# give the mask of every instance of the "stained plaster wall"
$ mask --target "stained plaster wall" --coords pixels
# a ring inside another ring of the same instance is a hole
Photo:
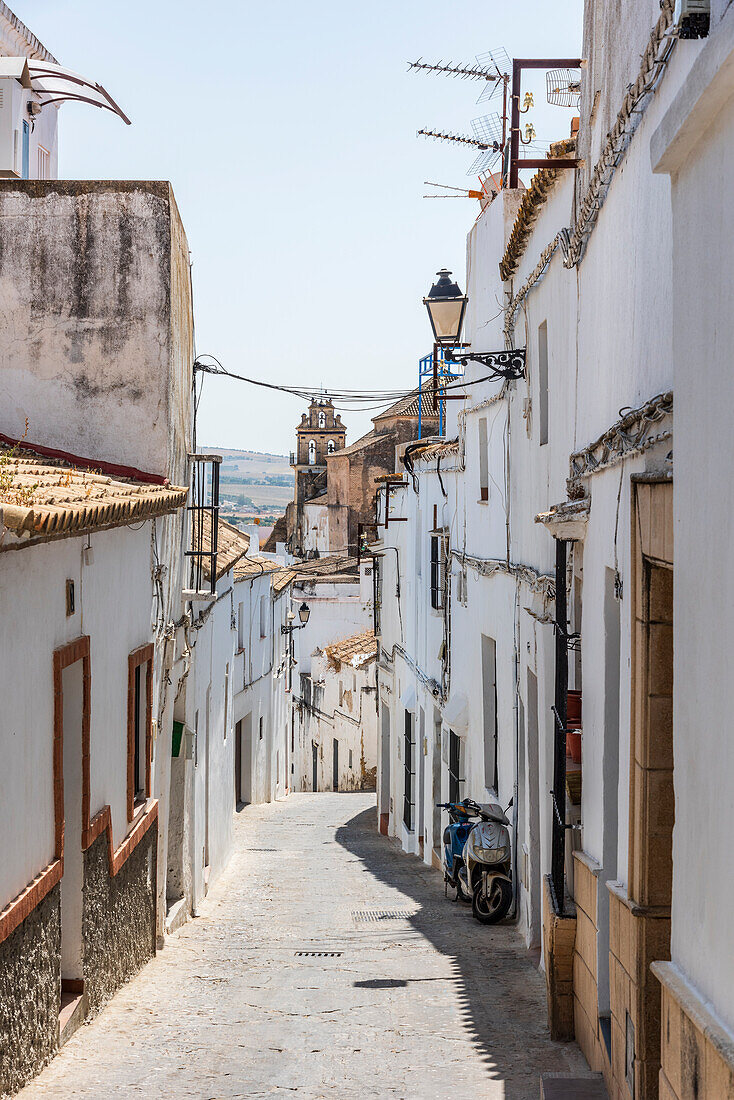
[[[124,464],[185,484],[191,413],[190,403],[193,333],[187,242],[168,182],[12,181],[0,181],[0,212],[5,230],[0,258],[1,432],[18,439],[26,432],[29,441],[87,458]]]
[[[337,667],[322,654],[312,658],[310,706],[302,708],[297,721],[298,745],[295,763],[295,790],[313,790],[312,759],[312,742],[319,746],[318,777],[318,790],[334,790],[333,757],[333,740],[339,741],[336,785],[339,790],[369,789],[374,787],[377,758],[377,713],[375,707],[374,661],[359,669],[346,663]],[[351,768],[349,762],[349,751],[353,754]]]
[[[329,515],[325,497],[317,501],[307,502],[303,505],[302,535],[302,549],[304,554],[316,549],[321,555],[329,552]]]

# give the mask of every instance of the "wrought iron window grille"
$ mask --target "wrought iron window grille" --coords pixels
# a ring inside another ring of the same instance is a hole
[[[189,589],[184,591],[184,598],[190,601],[207,598],[215,593],[217,576],[218,534],[220,467],[222,456],[213,454],[190,453],[188,457],[191,463],[191,480],[190,503],[186,506],[189,517],[189,549],[184,552],[186,557],[190,559]],[[207,549],[205,528],[207,514],[209,518],[209,545]],[[207,585],[205,566],[207,560],[209,576]]]

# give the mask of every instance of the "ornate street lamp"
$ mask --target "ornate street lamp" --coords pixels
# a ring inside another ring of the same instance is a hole
[[[445,348],[453,347],[459,342],[468,298],[460,292],[457,282],[450,281],[451,271],[442,268],[437,274],[439,280],[431,286],[428,296],[423,299],[427,309],[434,336],[435,343]]]
[[[480,363],[488,369],[490,379],[517,379],[524,376],[526,349],[513,349],[497,352],[477,353],[464,351],[460,341],[465,311],[468,299],[461,291],[457,283],[451,280],[451,272],[442,268],[437,274],[438,279],[424,299],[434,336],[434,389],[437,384],[438,349],[442,348],[445,361],[465,365],[470,361]],[[456,348],[463,349],[455,354]]]
[[[299,608],[299,617],[302,625],[305,626],[308,622],[310,614],[310,608],[304,601]]]

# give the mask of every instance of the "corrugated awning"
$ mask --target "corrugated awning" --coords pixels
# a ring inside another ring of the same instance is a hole
[[[60,65],[34,59],[28,59],[27,64],[32,89],[39,94],[43,105],[72,101],[83,102],[112,112],[120,117],[129,126],[130,120],[105,89],[102,85],[88,80],[82,76]],[[26,60],[27,59],[3,59],[7,61]]]

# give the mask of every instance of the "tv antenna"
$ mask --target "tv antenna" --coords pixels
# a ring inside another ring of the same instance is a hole
[[[549,104],[564,107],[576,108],[580,107],[581,89],[581,74],[580,69],[576,70],[568,68],[548,70],[546,74],[546,82],[547,100]]]
[[[509,73],[511,66],[510,58],[502,47],[476,55],[476,63],[459,63],[447,62],[427,63],[421,58],[408,64],[409,70],[433,72],[464,79],[485,81],[486,85],[476,102],[487,102],[504,88],[505,94],[510,78]]]
[[[509,112],[508,105],[511,62],[506,50],[499,48],[476,55],[476,64],[446,62],[428,63],[421,58],[409,64],[409,70],[434,72],[459,78],[484,81],[485,85],[476,102],[487,102],[502,93],[502,112],[471,120],[474,136],[427,130],[418,130],[419,135],[447,141],[473,145],[479,150],[479,154],[472,163],[466,174],[470,175],[488,171],[502,154],[507,141]]]
[[[450,132],[422,129],[417,131],[418,135],[438,140],[467,145],[475,148],[480,151],[466,173],[470,176],[489,169],[501,155],[503,147],[503,133],[506,127],[506,120],[496,113],[492,115],[474,119],[471,123],[474,136]]]

